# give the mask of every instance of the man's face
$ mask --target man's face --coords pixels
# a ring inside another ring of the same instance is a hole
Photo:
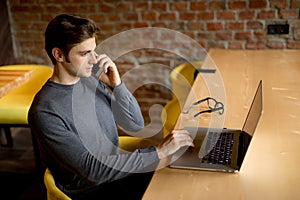
[[[69,58],[70,63],[66,63],[65,68],[66,66],[67,70],[71,75],[79,77],[88,77],[91,75],[92,71],[93,64],[96,64],[97,61],[95,57],[95,53],[94,51],[96,47],[96,42],[94,37],[86,40],[73,47],[70,51],[68,56]]]

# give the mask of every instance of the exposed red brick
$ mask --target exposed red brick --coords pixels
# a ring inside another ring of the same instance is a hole
[[[208,3],[205,1],[201,1],[203,2],[192,2],[190,3],[190,7],[191,11],[193,11],[206,10],[207,6],[206,4]]]
[[[269,11],[262,11],[259,13],[258,14],[258,19],[272,19],[276,18],[276,12],[275,10],[271,10]]]
[[[208,46],[211,48],[216,48],[225,49],[226,47],[224,42],[218,42],[214,40],[212,41],[208,41]]]
[[[232,9],[244,9],[248,6],[247,5],[246,1],[230,1],[229,4],[229,8]]]
[[[171,21],[168,26],[168,28],[175,30],[184,30],[185,28],[185,23],[182,21],[177,20],[175,21]]]
[[[296,28],[293,33],[293,35],[295,39],[295,40],[299,40],[300,42],[300,27],[298,28]]]
[[[125,14],[124,14],[123,18],[128,21],[138,21],[138,14],[136,13],[127,13]]]
[[[300,8],[300,1],[298,0],[291,0],[291,8]]]
[[[135,2],[134,7],[134,11],[136,11],[143,10],[141,11],[149,10],[149,3],[147,2]]]
[[[223,24],[220,22],[209,22],[211,23],[207,23],[207,30],[211,31],[222,30],[224,29]]]
[[[90,15],[90,18],[97,22],[103,22],[105,20],[105,16],[103,14],[99,13],[95,14]]]
[[[53,13],[43,13],[42,15],[41,13],[41,18],[44,22],[46,25],[47,23],[45,23],[45,21],[47,22],[54,18],[55,16],[55,14]]]
[[[68,13],[78,13],[79,11],[79,6],[77,5],[68,5],[66,6],[62,6],[62,8],[63,12]]]
[[[197,38],[201,40],[203,39],[207,40],[211,40],[215,38],[215,34],[213,33],[204,32],[200,32],[197,34]]]
[[[208,2],[208,8],[212,10],[224,10],[225,8],[225,1],[223,0],[219,1],[215,0],[215,1]]]
[[[20,3],[24,3],[22,4],[27,3],[36,3],[36,0],[20,0]]]
[[[299,10],[281,10],[280,13],[280,18],[285,19],[298,19],[299,15]]]
[[[179,19],[184,20],[194,20],[196,16],[195,13],[180,13]]]
[[[249,5],[250,8],[260,8],[260,9],[268,7],[267,6],[267,1],[265,0],[250,0]]]
[[[270,2],[270,7],[272,8],[283,9],[288,7],[287,0],[273,0],[271,1]]]
[[[132,9],[132,5],[129,3],[119,3],[121,4],[117,4],[116,7],[116,11],[127,12],[131,11]]]
[[[202,22],[196,21],[198,22],[188,22],[187,24],[188,30],[203,30],[204,28],[204,26]]]
[[[148,23],[144,22],[137,22],[133,24],[134,29],[135,28],[147,27],[150,25]]]
[[[141,14],[142,18],[142,20],[154,20],[152,21],[157,20],[157,14],[158,13],[154,12],[150,11],[152,12],[144,12]]]
[[[201,12],[197,15],[197,19],[202,20],[210,20],[214,19],[214,13],[212,12]]]
[[[191,31],[186,31],[182,33],[188,36],[193,39],[197,38],[196,37],[196,36],[195,32]],[[192,53],[194,52],[189,50],[190,53]]]
[[[188,2],[186,1],[182,1],[184,2],[175,2],[171,3],[170,8],[171,6],[171,10],[176,11],[183,11],[187,10],[187,6]]]
[[[152,27],[157,27],[166,28],[167,26],[167,24],[163,22],[155,22],[157,23],[152,23]]]
[[[78,8],[79,9],[75,12],[82,13],[95,13],[96,11],[96,7],[92,5],[79,5]]]
[[[127,30],[132,28],[132,23],[120,23],[117,27],[117,29],[115,30],[120,31]],[[111,25],[110,24],[108,29],[110,30],[114,28],[115,27]],[[101,26],[100,27],[102,30]]]
[[[218,19],[223,20],[234,20],[235,18],[235,12],[231,11],[222,11],[218,13]]]
[[[175,35],[171,32],[162,32],[160,35],[159,40],[167,40],[167,39],[171,40],[175,40]],[[154,56],[159,56],[159,54],[161,53],[157,52],[158,54]]]
[[[100,4],[99,5],[99,10],[102,12],[110,12],[114,11],[115,8],[116,7],[111,4],[108,4],[102,3]]]
[[[244,22],[230,22],[226,24],[226,28],[229,30],[243,30],[244,28]]]
[[[108,20],[113,22],[116,21],[120,21],[121,18],[120,17],[118,14],[109,14],[106,16]]]
[[[27,23],[33,22],[33,23],[37,21],[41,20],[41,15],[37,13],[31,12],[25,12],[27,13],[22,13],[21,18],[22,16],[23,20],[27,21]]]
[[[107,24],[103,23],[101,24],[100,25],[100,30],[103,31],[110,31],[114,29],[115,27],[111,24]]]
[[[228,41],[232,40],[233,36],[233,35],[232,31],[228,32],[217,32],[216,35],[216,39],[221,40],[230,40]]]
[[[255,30],[253,33],[254,40],[255,39],[259,40],[263,40],[267,39],[268,36],[266,31],[262,30]]]
[[[162,20],[175,20],[176,18],[176,14],[174,13],[162,13],[159,15],[159,19]]]
[[[205,40],[199,39],[198,42],[201,47],[205,49],[209,48],[207,42],[207,40]]]
[[[288,48],[293,49],[300,49],[300,41],[288,41],[287,46]]]
[[[14,12],[24,12],[29,11],[30,13],[31,9],[29,5],[14,5],[11,7],[11,11]]]
[[[254,29],[262,29],[263,27],[263,25],[261,21],[248,21],[246,25],[247,29],[251,30]]]
[[[235,38],[237,40],[249,40],[253,37],[252,36],[251,32],[239,32],[235,33],[234,39]]]
[[[34,4],[36,5],[32,5],[31,7],[31,11],[32,10],[36,12],[44,12],[46,9],[44,5]]]
[[[167,7],[167,4],[164,2],[153,2],[152,5],[152,10],[155,11],[153,10],[158,11],[166,11]]]
[[[46,5],[46,9],[48,13],[62,12],[63,8],[62,10],[62,6],[58,5],[54,5],[50,4],[52,5]]]
[[[285,47],[285,43],[282,41],[268,41],[267,43],[267,47],[271,48],[272,49],[281,49]]]
[[[241,11],[239,14],[239,19],[243,20],[248,19],[254,19],[255,17],[255,11]]]
[[[230,41],[228,47],[228,48],[233,49],[244,49],[244,42],[236,41]]]
[[[251,49],[265,49],[266,47],[266,42],[264,41],[251,41],[246,44],[246,48]]]

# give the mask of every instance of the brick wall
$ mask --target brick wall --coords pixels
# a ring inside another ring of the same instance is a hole
[[[9,5],[12,18],[12,33],[15,43],[15,56],[18,63],[30,63],[51,64],[44,51],[43,33],[48,22],[57,14],[64,13],[74,13],[91,18],[97,22],[102,30],[99,37],[102,41],[120,32],[136,28],[147,27],[160,27],[178,31],[190,37],[205,49],[213,48],[246,49],[282,49],[289,48],[300,49],[300,22],[299,18],[300,0],[211,0],[189,1],[167,0],[163,1],[157,0],[153,1],[135,0],[74,0],[70,1],[64,0],[10,0]],[[170,69],[182,62],[203,59],[203,55],[198,55],[193,45],[178,42],[176,35],[167,33],[154,36],[145,34],[144,37],[156,40],[154,48],[141,48],[128,52],[115,60],[119,63],[120,72],[123,74],[137,66],[144,66],[148,64],[153,64],[152,68],[140,71],[134,76],[129,74],[127,82],[138,82],[142,79],[154,80],[162,84],[143,84],[134,91],[143,109],[146,121],[150,120],[148,114],[149,108],[153,103],[164,104],[171,98],[170,83],[168,76]],[[290,24],[289,34],[281,35],[267,35],[267,28],[268,24],[286,23]],[[172,48],[172,52],[159,48],[162,42],[168,49]],[[126,41],[126,45],[131,45],[138,42],[134,39]],[[183,58],[179,52],[185,52],[188,58]],[[167,66],[162,69],[161,65]]]
[[[2,28],[0,30],[0,42],[1,46],[0,53],[0,65],[6,65],[14,63],[13,47],[11,34],[10,29],[9,19],[8,10],[7,6],[6,1],[0,1],[0,23]]]

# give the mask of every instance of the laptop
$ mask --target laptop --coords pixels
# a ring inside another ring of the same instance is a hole
[[[221,129],[217,128],[195,127],[183,127],[193,136],[195,147],[183,147],[173,155],[173,159],[169,167],[176,168],[192,169],[227,172],[238,172],[241,167],[257,125],[261,117],[263,109],[263,100],[262,79],[258,86],[250,108],[243,126],[242,130],[231,129],[225,128]]]

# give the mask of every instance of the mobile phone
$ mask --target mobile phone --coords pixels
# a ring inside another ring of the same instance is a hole
[[[103,71],[103,67],[100,67],[99,69],[99,65],[100,61],[97,62],[97,63],[93,65],[93,67],[92,71],[97,78],[99,78],[101,74]]]

